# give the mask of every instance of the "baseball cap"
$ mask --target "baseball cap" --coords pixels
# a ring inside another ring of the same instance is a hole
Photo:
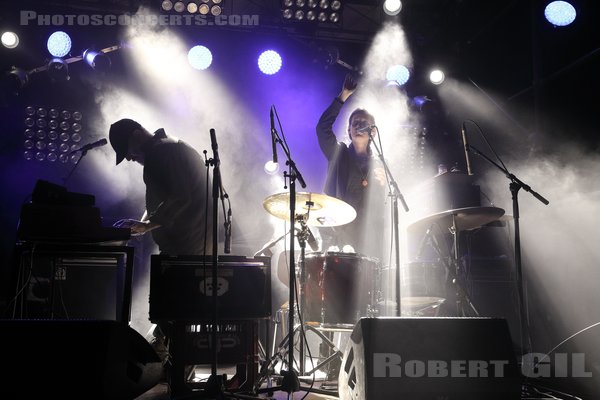
[[[125,118],[114,123],[110,126],[109,135],[110,142],[116,154],[116,166],[126,157],[128,150],[128,143],[131,133],[136,129],[140,129],[141,125],[134,120]]]

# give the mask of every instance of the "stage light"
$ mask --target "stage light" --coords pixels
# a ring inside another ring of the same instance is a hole
[[[50,54],[54,57],[63,57],[67,55],[71,51],[72,43],[70,36],[66,33],[62,31],[56,31],[49,36],[47,43],[47,48]]]
[[[3,32],[0,39],[4,47],[11,49],[17,47],[19,43],[19,39],[18,35],[14,32],[8,31],[4,32]]]
[[[197,12],[198,10],[198,5],[194,2],[193,1],[188,3],[186,8],[187,8],[188,13],[193,14]]]
[[[178,1],[174,3],[174,10],[179,13],[183,12],[186,8],[184,3],[182,1]]]
[[[276,51],[272,50],[267,50],[260,54],[258,61],[258,66],[261,71],[262,72],[267,75],[272,75],[278,72],[282,65],[282,60],[280,55]]]
[[[18,95],[21,89],[27,85],[29,81],[29,74],[24,70],[20,68],[14,67],[6,74],[4,81],[4,86],[10,93],[14,95]]]
[[[545,8],[544,13],[545,17],[549,22],[555,26],[566,26],[570,24],[575,20],[577,12],[575,8],[569,3],[565,1],[551,1]]]
[[[161,5],[163,10],[166,11],[171,11],[173,8],[173,2],[169,0],[164,0],[163,2],[162,0],[162,5]]]
[[[23,144],[25,149],[23,157],[27,160],[34,160],[42,161],[46,160],[52,162],[59,161],[65,163],[69,161],[76,162],[77,160],[69,157],[69,151],[73,151],[79,148],[79,143],[82,139],[82,127],[80,122],[76,122],[71,125],[71,117],[77,114],[82,120],[82,114],[78,111],[73,112],[66,110],[60,112],[54,108],[48,110],[42,107],[36,108],[32,106],[25,107],[25,127]],[[57,120],[60,116],[63,120],[59,124]],[[60,133],[56,130],[59,126],[61,130]],[[31,126],[35,126],[32,130]],[[50,129],[48,132],[46,128]]]
[[[198,70],[205,70],[211,65],[213,58],[212,54],[208,48],[204,46],[197,45],[191,48],[188,53],[188,61],[192,67]]]
[[[439,85],[443,83],[445,79],[445,76],[444,72],[438,69],[435,69],[430,72],[429,78],[431,83],[435,85]]]
[[[53,81],[65,81],[70,79],[68,72],[68,65],[66,61],[60,58],[56,57],[48,62],[47,70],[50,77]]]
[[[400,12],[402,8],[402,4],[400,0],[385,0],[383,5],[383,9],[386,14],[392,16],[398,15]]]
[[[284,20],[293,21],[325,22],[336,23],[340,22],[342,13],[343,4],[341,0],[319,0],[282,0],[281,3],[282,16]]]
[[[269,161],[265,163],[264,168],[265,173],[270,174],[268,175],[273,175],[279,172],[279,164],[277,163],[275,163],[271,160],[269,160]]]
[[[86,49],[83,54],[83,58],[89,66],[100,71],[105,71],[109,69],[111,65],[110,58],[105,54],[101,52],[96,51],[92,49]]]
[[[410,77],[410,73],[408,68],[403,65],[394,65],[389,67],[386,73],[386,78],[388,82],[395,83],[401,86],[405,84],[409,79]]]

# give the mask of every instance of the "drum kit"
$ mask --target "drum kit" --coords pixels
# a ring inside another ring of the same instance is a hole
[[[306,237],[305,230],[309,227],[334,227],[351,223],[356,217],[356,210],[344,201],[322,194],[306,192],[296,193],[295,218],[301,229],[298,238],[302,252],[296,270],[296,281],[299,285],[299,317],[303,324],[323,330],[351,330],[361,317],[374,317],[382,315],[396,315],[395,302],[388,299],[383,287],[385,282],[394,282],[392,276],[393,268],[383,268],[378,259],[355,253],[327,252],[317,252],[305,254],[303,241]],[[432,214],[407,226],[408,233],[424,231],[436,224],[442,232],[452,233],[454,240],[453,258],[445,267],[424,263],[411,263],[400,270],[411,270],[407,276],[401,271],[401,307],[401,315],[415,317],[436,317],[445,299],[443,276],[455,278],[459,263],[458,234],[462,231],[472,230],[500,219],[504,214],[504,210],[496,207],[469,207]],[[264,209],[273,216],[290,222],[290,194],[286,192],[269,196],[263,202]],[[466,293],[456,284],[457,303],[470,305],[473,311],[477,314]]]

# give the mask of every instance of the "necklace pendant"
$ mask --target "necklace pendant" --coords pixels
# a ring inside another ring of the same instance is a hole
[[[367,187],[368,185],[368,181],[366,179],[362,179],[362,181],[361,182],[363,187]]]

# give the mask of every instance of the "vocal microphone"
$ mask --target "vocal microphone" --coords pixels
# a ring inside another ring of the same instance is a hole
[[[461,131],[462,135],[462,139],[464,148],[466,162],[467,170],[468,175],[473,175],[473,173],[471,167],[470,152],[466,134],[465,123],[463,122]]]
[[[268,174],[273,175],[279,171],[278,159],[277,154],[277,142],[275,125],[274,120],[274,109],[273,111],[274,106],[271,106],[270,113],[270,128],[272,147],[272,160],[267,161],[264,166],[264,171]]]
[[[107,144],[107,140],[108,139],[104,138],[95,142],[87,144],[81,147],[80,149],[72,151],[71,153],[74,153],[79,151],[83,153],[84,153],[94,148],[103,146]]]
[[[227,215],[227,220],[224,225],[225,225],[225,233],[224,252],[225,254],[229,254],[231,251],[231,210],[229,207]]]
[[[360,128],[355,131],[360,132],[364,132],[369,131],[377,126],[375,124],[371,124],[364,127]]]
[[[272,160],[273,164],[277,164],[278,162],[276,140],[275,131],[274,116],[273,109],[271,106],[270,113],[270,127],[271,131],[272,147]]]

